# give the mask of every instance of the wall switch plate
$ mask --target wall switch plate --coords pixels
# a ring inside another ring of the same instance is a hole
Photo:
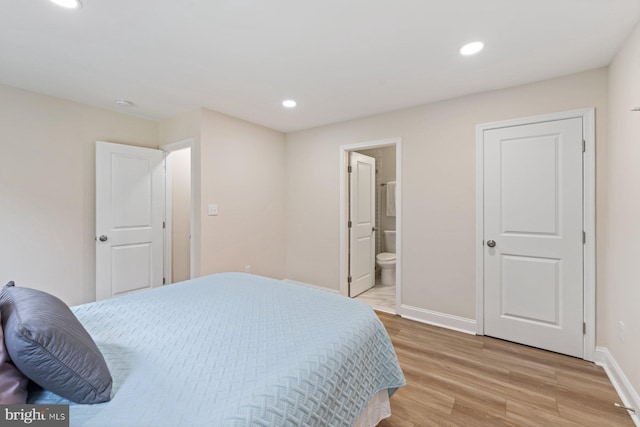
[[[214,216],[218,215],[218,205],[216,204],[209,204],[208,207],[208,215],[210,216]]]

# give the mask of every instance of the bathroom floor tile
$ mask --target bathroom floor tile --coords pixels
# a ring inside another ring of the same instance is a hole
[[[382,285],[379,277],[377,277],[375,286],[372,288],[357,296],[356,299],[368,304],[376,310],[385,312],[395,314],[396,310],[396,285]]]

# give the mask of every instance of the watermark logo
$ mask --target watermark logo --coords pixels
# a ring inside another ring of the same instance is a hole
[[[39,405],[27,404],[19,405],[0,405],[0,426],[25,426],[48,427],[69,427],[69,405]]]

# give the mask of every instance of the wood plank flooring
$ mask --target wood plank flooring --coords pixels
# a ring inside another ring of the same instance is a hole
[[[496,339],[470,335],[416,322],[377,311],[391,338],[408,384],[397,391],[391,399],[392,416],[380,423],[379,427],[482,426],[634,426],[628,412],[614,407],[612,403],[621,401],[602,368],[586,361]]]

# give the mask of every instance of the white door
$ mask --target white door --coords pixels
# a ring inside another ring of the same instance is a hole
[[[352,151],[349,158],[350,172],[349,186],[350,200],[349,225],[349,275],[350,279],[349,296],[353,297],[375,286],[375,159]]]
[[[159,286],[163,283],[163,210],[164,196],[163,167],[163,151],[97,141],[96,146],[96,299],[99,300],[131,292]]]
[[[583,357],[583,129],[581,117],[561,120],[487,130],[484,135],[484,282],[485,334],[496,337],[578,357]]]

